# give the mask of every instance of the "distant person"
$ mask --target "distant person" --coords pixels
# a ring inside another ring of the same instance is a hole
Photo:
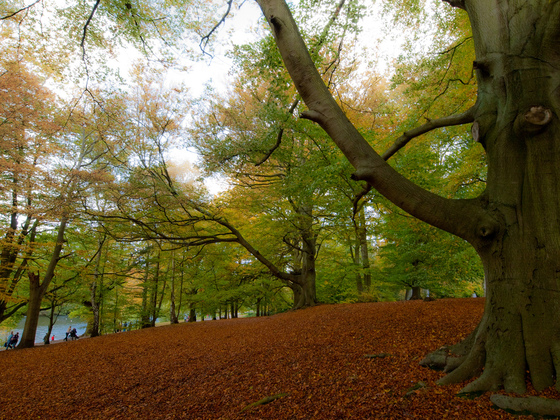
[[[15,332],[17,333],[11,338],[10,343],[8,346],[8,349],[13,348],[11,349],[15,349],[15,348],[19,340],[19,332]]]
[[[9,347],[14,334],[13,335],[13,331],[11,331],[7,339],[5,345],[4,343],[4,348],[5,346],[8,350]]]
[[[66,332],[66,336],[64,340],[64,341],[68,341],[68,338],[72,331],[72,327],[70,325],[68,329]]]
[[[54,342],[55,338],[55,335],[52,335],[51,342]]]
[[[70,336],[72,340],[78,339],[80,337],[78,337],[76,328],[73,328],[70,333]]]

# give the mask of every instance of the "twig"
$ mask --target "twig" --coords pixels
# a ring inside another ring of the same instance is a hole
[[[266,397],[258,401],[252,403],[246,406],[241,412],[243,412],[252,408],[260,405],[264,405],[272,402],[276,400],[284,397],[288,395],[288,393],[282,393],[278,394]]]

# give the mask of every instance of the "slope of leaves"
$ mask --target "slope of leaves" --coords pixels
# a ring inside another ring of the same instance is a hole
[[[327,305],[263,318],[211,321],[167,326],[23,350],[1,352],[0,419],[180,419],[391,419],[414,418],[507,419],[515,416],[493,409],[487,395],[471,400],[455,396],[462,386],[437,387],[434,383],[442,374],[420,367],[417,363],[427,352],[464,337],[475,326],[483,311],[483,299],[447,299],[431,302],[407,302]]]

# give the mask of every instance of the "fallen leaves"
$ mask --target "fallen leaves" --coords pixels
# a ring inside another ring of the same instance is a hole
[[[472,400],[455,397],[463,385],[443,387],[435,385],[442,373],[420,367],[418,363],[428,352],[463,338],[475,327],[483,311],[483,299],[451,299],[431,302],[407,302],[328,305],[262,318],[213,321],[174,325],[16,351],[0,352],[0,419],[268,419],[448,419],[523,419],[492,408],[488,394]]]

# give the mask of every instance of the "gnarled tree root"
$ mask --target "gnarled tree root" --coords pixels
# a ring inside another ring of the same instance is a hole
[[[543,416],[553,416],[560,417],[560,400],[554,400],[538,397],[528,396],[530,397],[512,397],[499,394],[494,394],[489,399],[498,407],[505,410],[509,410],[517,412],[529,412],[532,414],[537,414]]]

